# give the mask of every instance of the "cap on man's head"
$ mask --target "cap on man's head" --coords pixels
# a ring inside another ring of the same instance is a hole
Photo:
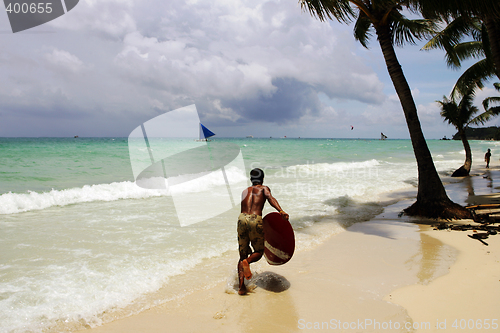
[[[264,171],[259,168],[254,168],[250,173],[250,179],[252,183],[263,183],[264,175]]]

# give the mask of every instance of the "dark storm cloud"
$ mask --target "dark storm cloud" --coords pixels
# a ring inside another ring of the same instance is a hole
[[[308,84],[292,78],[276,78],[272,80],[272,84],[278,89],[269,96],[263,96],[250,100],[233,100],[222,103],[232,109],[247,121],[255,121],[281,123],[294,122],[306,113],[318,114],[321,108],[321,105],[316,90]]]

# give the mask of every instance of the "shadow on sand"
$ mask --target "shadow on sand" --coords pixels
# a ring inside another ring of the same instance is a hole
[[[255,285],[268,291],[277,293],[282,292],[290,288],[290,283],[285,277],[270,271],[266,271],[256,275],[253,282]]]

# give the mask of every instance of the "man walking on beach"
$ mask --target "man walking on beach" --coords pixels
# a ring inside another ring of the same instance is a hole
[[[489,148],[485,154],[486,169],[487,168],[489,168],[489,166],[491,155],[490,149]]]
[[[264,172],[258,168],[254,168],[250,173],[250,179],[253,184],[242,192],[241,213],[238,218],[237,230],[238,234],[239,252],[240,258],[238,264],[239,295],[244,295],[248,292],[244,283],[244,279],[250,279],[252,275],[249,264],[260,260],[264,252],[264,238],[262,214],[262,210],[266,201],[279,212],[284,219],[288,220],[289,215],[282,210],[277,200],[271,195],[271,191],[267,186],[263,186]],[[253,248],[253,253],[250,247],[250,241]]]

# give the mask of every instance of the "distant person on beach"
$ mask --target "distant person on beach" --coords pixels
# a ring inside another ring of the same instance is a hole
[[[487,168],[489,168],[489,166],[491,155],[490,149],[489,148],[485,154],[486,169]]]
[[[282,210],[277,200],[272,196],[269,188],[263,185],[264,173],[262,169],[256,168],[250,172],[250,179],[253,185],[242,192],[241,213],[238,218],[237,227],[240,259],[238,263],[239,295],[244,295],[248,292],[244,283],[244,279],[250,279],[252,275],[249,264],[260,260],[264,252],[264,238],[262,214],[262,210],[266,201],[279,212],[284,219],[288,220],[289,215]],[[253,250],[249,247],[251,242]]]

